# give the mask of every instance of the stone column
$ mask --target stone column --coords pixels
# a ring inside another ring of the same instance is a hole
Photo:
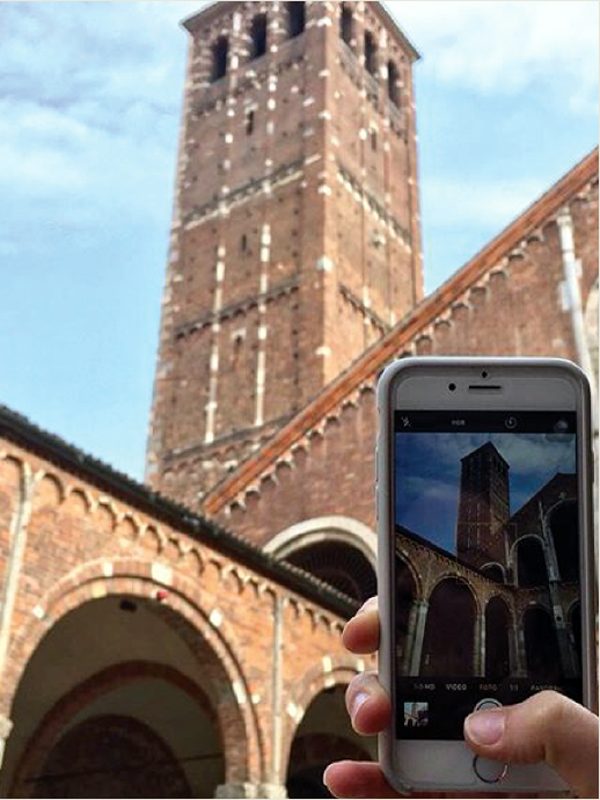
[[[473,651],[473,664],[474,676],[483,676],[485,672],[485,617],[483,613],[478,613],[475,622],[474,642]]]
[[[2,767],[5,749],[7,740],[13,726],[13,722],[9,718],[4,715],[0,714],[0,769]]]
[[[408,628],[404,643],[404,648],[401,663],[401,674],[406,675],[410,674],[411,657],[413,649],[418,610],[418,601],[413,601],[410,609],[408,623]]]
[[[567,631],[565,615],[563,611],[562,602],[557,582],[552,581],[549,588],[550,600],[552,607],[552,619],[556,632],[560,659],[563,673],[566,678],[572,678],[578,676],[579,668],[574,648]]]
[[[510,676],[515,676],[520,675],[520,668],[518,658],[518,651],[517,632],[515,623],[514,622],[508,626],[507,631],[509,655],[509,672]]]
[[[527,677],[527,664],[524,632],[523,628],[518,628],[513,624],[512,631],[513,629],[513,635],[516,643],[517,667],[515,677]]]
[[[411,650],[410,666],[409,675],[417,677],[420,673],[420,667],[427,614],[429,605],[428,601],[422,600],[416,603],[417,609],[414,641]]]

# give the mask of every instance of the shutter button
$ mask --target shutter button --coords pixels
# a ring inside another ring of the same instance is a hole
[[[473,770],[476,776],[484,783],[493,784],[497,783],[504,779],[508,771],[508,764],[477,756],[473,758]],[[503,706],[500,702],[494,698],[484,698],[475,705],[474,712],[486,710],[491,710]]]

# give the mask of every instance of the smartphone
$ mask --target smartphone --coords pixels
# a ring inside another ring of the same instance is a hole
[[[388,366],[379,380],[377,396],[379,425],[377,449],[378,589],[381,619],[380,678],[392,700],[392,724],[381,736],[379,744],[382,767],[390,784],[400,792],[429,791],[564,793],[568,788],[548,765],[509,765],[475,757],[463,740],[463,720],[477,708],[513,704],[549,687],[592,709],[596,708],[593,620],[595,580],[592,517],[593,458],[591,440],[589,384],[583,372],[573,363],[556,358],[404,358]]]

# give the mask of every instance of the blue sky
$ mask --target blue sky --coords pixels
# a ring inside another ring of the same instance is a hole
[[[136,478],[142,477],[171,210],[187,36],[177,22],[204,6],[203,2],[0,3],[0,269],[1,273],[0,354],[0,401]],[[455,2],[451,0],[404,0],[387,6],[424,57],[415,69],[426,287],[431,291],[593,147],[597,141],[598,6],[593,2],[542,0],[511,2]]]
[[[450,552],[455,553],[455,531],[460,485],[460,460],[488,441],[492,442],[509,466],[509,485],[510,513],[513,514],[558,472],[575,473],[575,438],[573,434],[447,433],[398,433],[396,437],[396,522]]]

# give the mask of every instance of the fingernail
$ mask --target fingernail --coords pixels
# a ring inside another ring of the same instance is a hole
[[[375,607],[374,598],[368,598],[362,605],[358,610],[355,615],[356,616],[371,610]]]
[[[322,780],[324,785],[328,788],[329,788],[329,786],[327,780],[327,774],[329,769],[329,765],[324,771],[323,773]]]
[[[351,705],[351,717],[354,719],[360,708],[366,701],[370,699],[370,695],[364,691],[360,691],[352,698]]]
[[[503,734],[505,726],[505,714],[501,711],[482,711],[473,714],[468,717],[465,722],[465,726],[468,736],[474,743],[488,746],[494,744],[499,741]]]

